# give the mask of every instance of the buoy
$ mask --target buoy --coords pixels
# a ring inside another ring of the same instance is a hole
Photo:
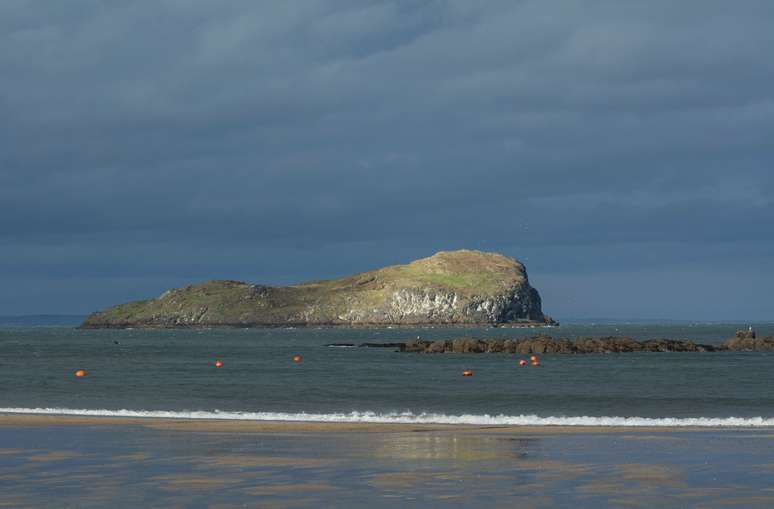
[[[87,372],[83,369],[79,369],[75,371],[74,374],[76,377],[81,378],[87,376]]]
[[[294,355],[292,359],[294,363],[300,363],[302,359],[303,358],[299,355]]]
[[[214,364],[214,365],[216,368],[220,368],[224,365],[223,364],[220,360],[216,360]]]
[[[534,362],[538,362],[538,357],[536,355],[532,355],[531,357],[530,355],[530,361],[534,363]]]
[[[469,377],[473,375],[473,374],[472,370],[464,370],[463,372],[463,376],[465,377]]]
[[[518,363],[520,367],[521,366],[522,367],[527,365],[527,361],[523,359],[520,359]]]
[[[537,359],[533,361],[532,360],[531,365],[535,367],[540,365],[539,361]]]

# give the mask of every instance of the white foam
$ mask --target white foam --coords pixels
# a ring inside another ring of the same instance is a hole
[[[470,425],[506,425],[529,426],[656,427],[774,427],[774,418],[754,417],[692,417],[688,418],[668,417],[662,418],[599,416],[553,416],[543,417],[535,415],[505,415],[471,414],[453,415],[430,413],[393,412],[389,413],[363,412],[331,413],[238,412],[218,411],[170,411],[86,409],[54,408],[0,408],[0,414],[22,414],[145,418],[161,418],[199,420],[206,419],[252,421],[334,422],[347,423],[463,424]]]

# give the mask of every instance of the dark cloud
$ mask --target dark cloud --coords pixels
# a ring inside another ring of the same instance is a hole
[[[770,26],[774,8],[769,2],[661,1],[634,4],[611,1],[391,2],[111,2],[73,1],[61,6],[21,0],[0,3],[0,275],[0,313],[85,312],[111,303],[158,293],[166,287],[216,276],[275,283],[339,275],[462,246],[499,251],[524,259],[552,314],[633,317],[772,318],[765,306],[755,305],[774,278],[770,262],[774,147],[769,140],[774,129],[774,36]],[[735,284],[751,291],[717,300],[712,286]],[[585,294],[582,304],[566,296]]]

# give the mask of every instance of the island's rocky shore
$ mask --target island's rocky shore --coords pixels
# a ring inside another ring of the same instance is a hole
[[[530,337],[514,339],[484,339],[468,337],[434,341],[418,339],[402,343],[362,343],[360,347],[393,347],[402,352],[419,353],[491,353],[538,354],[552,353],[563,354],[588,354],[642,352],[697,352],[738,351],[774,351],[774,337],[756,338],[754,333],[741,331],[734,337],[716,345],[696,343],[692,341],[665,338],[642,340],[621,336],[566,338],[555,338],[545,335],[537,335]],[[353,344],[332,344],[328,346],[356,346]]]

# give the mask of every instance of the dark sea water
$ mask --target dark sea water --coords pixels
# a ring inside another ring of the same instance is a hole
[[[519,368],[514,354],[446,354],[436,355],[397,353],[393,349],[325,347],[326,343],[392,342],[416,338],[437,339],[467,335],[508,338],[544,332],[556,336],[625,335],[640,339],[668,337],[717,344],[748,324],[570,324],[551,329],[242,329],[145,331],[141,330],[82,330],[60,327],[0,327],[0,412],[23,412],[230,418],[234,419],[403,422],[438,422],[484,424],[703,425],[774,426],[774,355],[765,353],[648,353],[542,356],[540,368]],[[754,324],[760,335],[774,334],[774,324]],[[73,374],[76,369],[87,369],[88,377],[78,379]],[[474,370],[473,377],[461,377],[464,369]],[[217,358],[224,363],[219,370],[212,365]],[[292,362],[293,355],[302,355],[301,363]]]

